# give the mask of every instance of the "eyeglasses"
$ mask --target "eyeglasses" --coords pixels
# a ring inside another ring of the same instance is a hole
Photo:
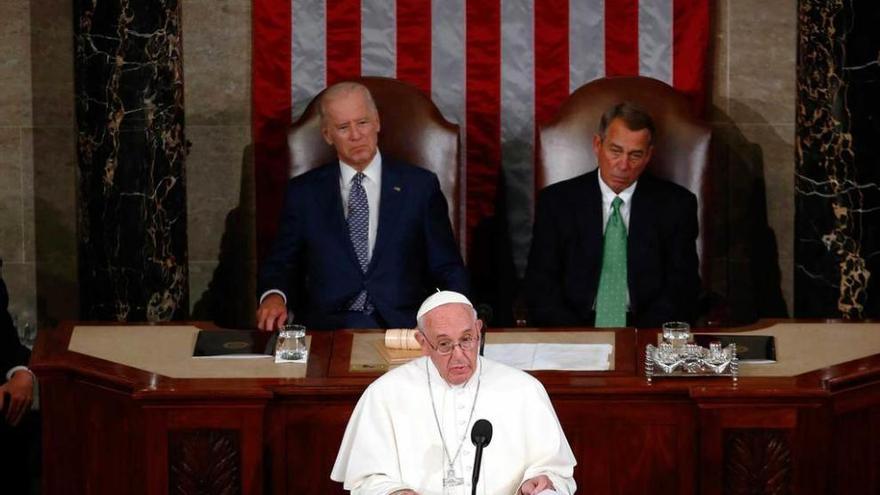
[[[470,351],[476,348],[480,340],[479,335],[475,336],[467,335],[457,342],[447,339],[441,340],[435,345],[431,343],[425,335],[425,340],[432,349],[436,351],[441,355],[447,355],[451,354],[456,346],[460,347],[464,351]]]

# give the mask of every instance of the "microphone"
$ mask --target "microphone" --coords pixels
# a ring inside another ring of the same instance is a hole
[[[484,355],[485,335],[489,325],[493,317],[493,310],[490,304],[482,303],[476,306],[477,317],[482,321],[483,325],[481,331],[481,337],[479,354],[480,356]]]
[[[472,428],[471,439],[476,448],[475,460],[473,469],[472,480],[472,495],[476,495],[476,490],[479,477],[482,453],[483,448],[487,446],[491,440],[493,432],[492,424],[486,419],[478,419]]]

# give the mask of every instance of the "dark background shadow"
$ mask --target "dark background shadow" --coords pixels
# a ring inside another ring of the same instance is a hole
[[[255,328],[256,292],[255,206],[253,145],[249,144],[242,152],[241,173],[241,184],[238,205],[227,213],[220,245],[219,259],[206,290],[199,295],[193,294],[192,298],[197,298],[190,317],[195,320],[212,321],[221,327],[232,328]]]
[[[471,278],[471,299],[476,304],[488,304],[492,309],[493,314],[490,322],[486,322],[489,326],[504,327],[514,327],[517,320],[525,318],[525,306],[520,296],[521,281],[517,276],[513,256],[507,211],[508,205],[504,173],[500,172],[497,179],[495,212],[493,216],[481,220],[471,233],[471,248],[468,260],[468,267]]]
[[[704,290],[714,298],[720,297],[725,307],[724,324],[744,324],[753,322],[760,318],[786,317],[788,313],[781,286],[781,274],[776,236],[768,221],[768,202],[766,190],[765,166],[778,167],[786,164],[765,163],[765,154],[761,146],[749,140],[729,115],[713,106],[713,133],[710,159],[712,184],[715,196],[716,210],[711,228],[713,234],[711,260],[713,269],[711,279],[703,281]],[[742,120],[760,125],[766,123],[761,116],[742,103],[732,100],[728,103],[732,111]],[[782,140],[770,133],[771,141],[763,143],[768,147],[787,146]]]

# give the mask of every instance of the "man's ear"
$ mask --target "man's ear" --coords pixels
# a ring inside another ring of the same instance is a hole
[[[415,338],[421,347],[422,355],[428,355],[431,349],[424,334],[420,331],[416,331]]]
[[[602,144],[602,138],[599,134],[595,134],[594,133],[592,145],[593,143],[593,149],[594,153],[597,157],[598,158]]]
[[[330,136],[330,132],[329,128],[325,125],[321,125],[321,132],[322,136],[327,144],[333,146],[333,144],[332,140]]]

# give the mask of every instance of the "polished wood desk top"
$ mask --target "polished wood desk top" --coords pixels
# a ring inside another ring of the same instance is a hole
[[[577,372],[549,371],[533,372],[545,385],[551,394],[619,394],[638,393],[701,396],[725,396],[741,394],[800,395],[826,394],[880,378],[880,324],[777,320],[735,329],[722,329],[721,333],[744,332],[777,335],[780,362],[793,359],[802,361],[797,373],[789,376],[754,376],[777,365],[746,365],[739,383],[723,378],[659,379],[650,384],[645,381],[643,367],[645,345],[656,342],[658,329],[620,329],[614,331],[614,365],[612,371]],[[70,351],[71,334],[78,323],[67,322],[57,327],[41,331],[32,360],[32,367],[38,375],[56,370],[75,371],[131,392],[138,398],[160,399],[164,396],[215,396],[219,394],[260,397],[279,395],[358,393],[385,370],[350,370],[353,336],[378,330],[341,330],[334,332],[310,332],[311,350],[305,378],[174,378],[105,359]],[[607,329],[495,329],[491,330],[487,341],[500,332],[603,332]],[[229,366],[230,360],[215,360],[216,366]],[[786,351],[790,344],[799,342],[801,349]],[[839,356],[827,356],[835,347]],[[202,328],[211,328],[210,324],[195,324]],[[162,349],[143,349],[144,354]]]

